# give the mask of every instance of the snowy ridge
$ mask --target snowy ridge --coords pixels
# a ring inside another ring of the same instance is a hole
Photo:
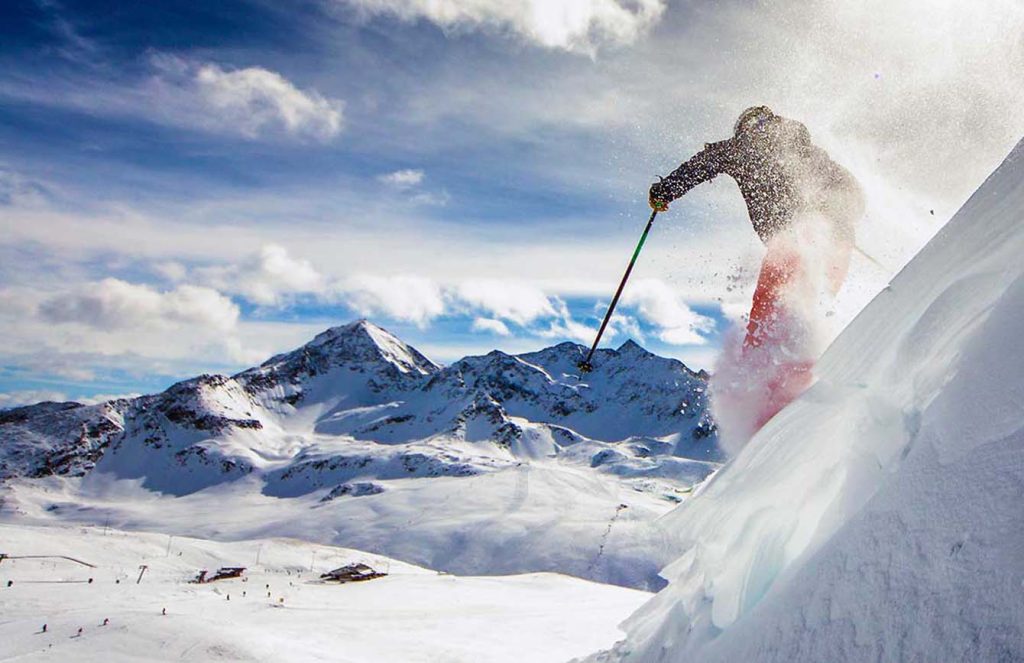
[[[1019,527],[1021,487],[1024,483],[1024,355],[1019,348],[1024,312],[1024,140],[948,224],[840,336],[820,362],[819,383],[767,425],[746,448],[693,498],[663,519],[681,556],[662,572],[671,584],[628,621],[629,638],[596,660],[641,661],[700,661],[1024,660],[1024,610],[1019,591],[1024,584],[1024,531]]]

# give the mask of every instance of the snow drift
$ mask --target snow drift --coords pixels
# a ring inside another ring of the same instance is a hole
[[[1024,358],[1019,345],[1024,316],[1024,140],[943,229],[837,339],[819,362],[818,383],[768,424],[733,461],[707,483],[697,496],[662,518],[665,529],[675,533],[681,557],[662,572],[671,584],[627,621],[628,639],[597,658],[625,661],[1024,660],[1024,533],[1020,519],[1024,479]]]

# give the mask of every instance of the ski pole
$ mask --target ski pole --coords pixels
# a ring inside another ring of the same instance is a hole
[[[590,362],[605,330],[633,268],[642,249],[659,210],[653,210],[617,289],[601,324],[593,344],[585,360],[578,364],[578,368],[584,373],[591,371],[593,368]]]

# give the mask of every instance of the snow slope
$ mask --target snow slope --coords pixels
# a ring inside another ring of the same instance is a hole
[[[642,661],[1024,661],[1024,393],[1024,356],[1020,343],[1024,320],[1024,140],[946,226],[840,336],[820,361],[818,383],[765,427],[739,455],[688,501],[661,520],[676,536],[681,557],[662,572],[671,584],[627,621],[628,639],[595,660]]]
[[[472,476],[397,479],[369,481],[383,492],[362,496],[346,495],[325,501],[324,491],[288,499],[263,495],[258,477],[251,477],[177,497],[146,490],[139,482],[97,473],[81,480],[52,477],[14,486],[0,517],[5,522],[41,525],[79,523],[229,541],[278,536],[366,550],[460,575],[503,574],[551,571],[637,588],[656,588],[663,585],[656,572],[672,559],[664,553],[666,533],[654,523],[674,505],[658,492],[640,490],[610,474],[547,460]]]
[[[650,596],[642,592],[597,584],[553,574],[480,578],[454,577],[353,550],[313,545],[282,538],[229,543],[93,528],[36,528],[24,526],[0,526],[3,551],[10,555],[67,555],[97,566],[89,568],[64,559],[6,559],[0,565],[0,660],[101,662],[142,661],[326,661],[347,662],[412,661],[562,661],[615,640],[616,622]],[[359,584],[327,585],[318,582],[319,573],[358,561],[390,575]],[[250,566],[242,578],[200,585],[187,583],[201,568],[213,571],[222,566]],[[142,563],[148,566],[140,584],[136,583]]]

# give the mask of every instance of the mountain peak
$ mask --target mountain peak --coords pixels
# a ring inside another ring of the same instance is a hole
[[[649,354],[649,352],[637,343],[631,338],[630,338],[621,345],[617,350],[618,353],[628,353],[632,354],[637,352],[645,354]]]
[[[379,334],[389,336],[398,340],[393,335],[364,318],[345,324],[331,327],[318,334],[307,345],[312,346],[325,344],[342,337],[351,338],[360,338],[372,340],[375,334]]]
[[[350,323],[330,328],[319,334],[303,348],[307,350],[316,348],[347,358],[363,360],[374,358],[383,358],[404,373],[412,373],[427,374],[435,371],[438,366],[419,352],[382,327],[378,326],[366,319],[360,319]]]

